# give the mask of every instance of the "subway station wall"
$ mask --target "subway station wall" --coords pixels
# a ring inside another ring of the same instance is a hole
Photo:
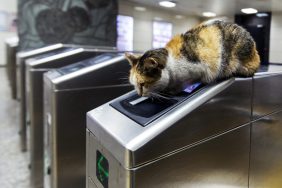
[[[146,7],[147,11],[138,11],[134,10],[134,6],[138,6],[127,2],[119,1],[119,14],[122,15],[131,16],[134,18],[133,35],[133,49],[142,51],[147,50],[152,48],[153,38],[153,20],[159,21],[163,21],[172,23],[172,36],[178,34],[183,33],[201,21],[198,18],[193,16],[186,17],[182,19],[176,19],[175,16],[177,14],[169,13],[164,10],[154,8]]]
[[[4,41],[6,40],[6,38],[12,37],[17,35],[16,30],[12,30],[5,28],[7,29],[1,29],[0,32],[0,65],[2,65],[6,64],[6,57]],[[12,14],[16,15],[17,11],[17,0],[12,0],[4,1],[6,0],[1,0],[0,3],[0,9],[1,13]],[[11,23],[6,23],[9,24]],[[3,19],[2,21],[4,21]],[[8,25],[7,27],[9,27]]]
[[[270,62],[277,63],[282,63],[282,24],[282,13],[272,13],[271,27],[270,34],[270,56],[269,58]]]

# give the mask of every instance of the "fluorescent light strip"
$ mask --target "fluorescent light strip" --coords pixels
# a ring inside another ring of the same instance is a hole
[[[216,15],[216,13],[212,12],[204,12],[201,14],[205,17],[215,17]]]
[[[259,11],[253,8],[244,8],[240,10],[242,11],[241,12],[245,13],[246,14],[253,14],[258,12]]]
[[[171,1],[163,1],[159,2],[159,5],[164,7],[171,8],[176,6],[176,3]]]
[[[266,13],[257,13],[256,16],[259,17],[268,17],[268,14]]]

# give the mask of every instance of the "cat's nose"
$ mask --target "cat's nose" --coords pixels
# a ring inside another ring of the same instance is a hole
[[[140,97],[141,96],[144,94],[140,91],[142,90],[137,89],[137,93]]]

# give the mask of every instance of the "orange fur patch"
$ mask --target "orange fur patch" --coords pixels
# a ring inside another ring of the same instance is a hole
[[[244,62],[242,62],[242,65],[248,69],[250,75],[254,74],[256,72],[260,65],[260,58],[256,49],[256,46],[254,46],[252,54],[250,57],[250,59],[249,59]]]
[[[179,35],[174,36],[168,43],[167,43],[165,48],[175,57],[173,58],[179,59],[179,58],[181,54],[180,53],[180,49],[182,48],[183,42],[183,38]]]
[[[148,77],[139,73],[136,69],[136,67],[135,67],[130,70],[130,74],[135,76],[137,80],[137,82],[138,84],[143,83],[144,83],[146,87],[150,86],[151,85],[155,82],[158,81],[154,78]]]
[[[219,29],[215,26],[210,26],[202,29],[199,33],[199,37],[201,40],[197,45],[197,51],[202,62],[207,64],[213,71],[213,72],[217,72],[220,68],[220,64],[219,60],[221,56],[221,33]]]

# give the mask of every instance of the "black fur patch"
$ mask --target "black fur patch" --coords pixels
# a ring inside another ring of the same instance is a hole
[[[225,22],[217,21],[213,23],[221,30],[222,40],[223,49],[222,50],[222,55],[221,60],[222,58],[221,67],[222,71],[223,71],[229,67],[230,61],[232,57],[232,52],[234,51],[235,56],[241,61],[250,58],[254,46],[254,42],[252,38],[248,32],[244,29],[236,24],[229,23]],[[235,48],[236,45],[236,50]]]
[[[187,60],[188,61],[192,63],[196,63],[200,62],[199,54],[197,52],[197,44],[202,42],[200,38],[198,37],[200,30],[205,26],[201,26],[197,28],[195,28],[193,29],[188,31],[180,36],[183,37],[183,45],[181,49],[180,50],[181,53]]]
[[[140,73],[153,78],[159,78],[161,75],[161,70],[165,67],[167,60],[168,55],[168,51],[164,48],[158,48],[160,49],[155,49],[145,52],[139,60],[137,67],[138,72],[140,72]],[[155,68],[149,68],[145,66],[144,65],[145,61],[150,58],[153,58],[158,64],[159,65]]]

